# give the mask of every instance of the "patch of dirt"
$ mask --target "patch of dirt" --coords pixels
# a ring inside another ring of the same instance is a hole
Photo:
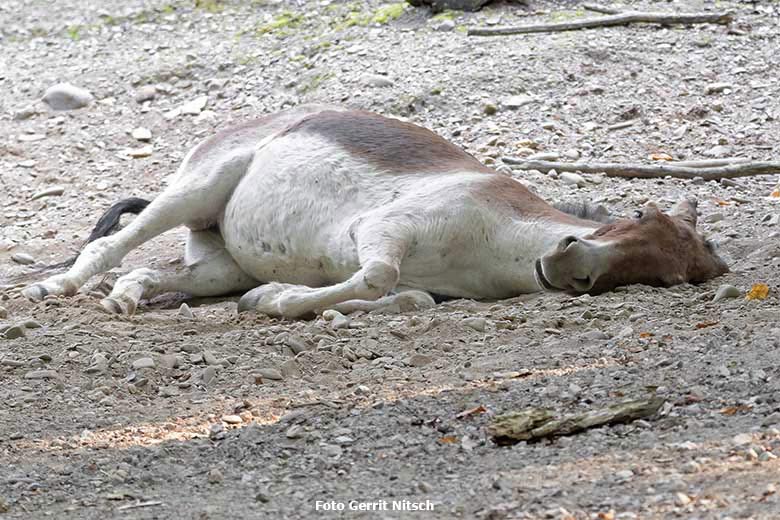
[[[776,176],[746,178],[729,185],[713,182],[598,178],[579,189],[537,172],[512,172],[549,200],[591,200],[626,216],[650,199],[665,208],[684,195],[698,196],[701,230],[718,243],[733,272],[709,283],[661,289],[633,286],[598,297],[539,294],[498,302],[451,301],[421,313],[353,315],[352,328],[333,331],[325,321],[284,321],[235,314],[236,298],[192,302],[194,320],[177,315],[181,294],[146,302],[131,318],[104,314],[94,293],[30,304],[19,296],[19,286],[40,277],[11,259],[22,252],[44,265],[73,254],[101,212],[120,197],[154,197],[190,147],[220,127],[303,102],[341,103],[411,119],[440,133],[495,167],[504,155],[545,152],[603,162],[642,161],[655,152],[686,160],[720,155],[779,160],[778,3],[717,3],[736,12],[735,26],[640,26],[498,38],[468,38],[458,27],[495,23],[509,25],[584,15],[554,2],[506,3],[454,18],[456,31],[434,31],[443,21],[412,7],[395,19],[377,2],[203,2],[132,0],[122,2],[7,0],[0,5],[0,114],[0,263],[4,325],[27,324],[26,337],[0,340],[0,515],[4,518],[391,518],[777,518],[780,441],[780,337],[777,275],[780,261]],[[650,394],[664,397],[668,404],[656,418],[538,443],[497,448],[484,429],[495,414],[535,406],[572,413]],[[183,231],[175,230],[133,252],[109,278],[140,266],[164,268],[182,256]],[[89,108],[54,113],[37,104],[29,117],[13,117],[61,80],[76,84],[96,96]],[[349,500],[431,502],[433,511],[350,511]],[[769,284],[766,300],[712,299],[720,284],[734,284],[744,295],[755,282]],[[125,151],[145,146],[130,135],[137,126],[151,130],[152,156],[132,160]],[[711,2],[641,3],[650,10],[711,8]],[[199,116],[174,113],[175,109],[205,94],[207,105]],[[152,101],[136,103],[137,90],[152,84],[158,92]],[[317,510],[317,501],[347,503],[344,512]],[[510,96],[530,96],[532,101],[513,110],[505,107]],[[33,197],[51,187],[63,187],[62,196]],[[153,368],[132,368],[139,358],[152,358]],[[457,419],[459,413],[480,406],[486,411]],[[732,86],[707,95],[715,82]],[[633,125],[611,131],[608,126],[626,121]],[[281,372],[282,380],[269,378],[268,368]],[[485,318],[482,329],[465,319]]]

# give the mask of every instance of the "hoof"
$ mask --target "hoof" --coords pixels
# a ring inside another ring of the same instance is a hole
[[[29,300],[35,302],[39,302],[43,300],[50,292],[43,286],[39,284],[34,284],[27,287],[22,291],[22,295]]]
[[[123,302],[114,298],[108,297],[101,300],[101,306],[107,311],[112,314],[129,315],[135,314],[136,306],[134,303],[129,301]]]
[[[249,311],[261,313],[273,317],[282,317],[279,304],[281,294],[291,285],[278,283],[269,283],[251,290],[243,295],[238,302],[238,313]]]

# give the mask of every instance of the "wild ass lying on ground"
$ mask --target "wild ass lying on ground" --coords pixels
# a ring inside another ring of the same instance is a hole
[[[665,287],[684,282],[701,282],[727,272],[728,268],[696,230],[696,202],[682,201],[667,215],[650,203],[631,218],[604,224],[559,211],[512,178],[496,173],[456,146],[424,128],[371,113],[321,106],[302,106],[224,130],[196,146],[186,157],[174,181],[123,230],[90,242],[68,271],[27,287],[23,294],[35,301],[50,295],[73,295],[90,277],[117,266],[129,251],[165,231],[183,224],[190,229],[185,252],[185,268],[173,273],[141,268],[119,278],[103,305],[113,312],[133,314],[139,300],[171,291],[204,297],[250,290],[240,299],[239,310],[254,310],[273,316],[296,317],[331,308],[347,312],[397,304],[404,308],[434,304],[430,294],[479,299],[497,299],[543,290],[599,293],[633,282]],[[101,220],[100,229],[110,229],[124,212],[141,210],[147,202],[131,198],[114,206]]]

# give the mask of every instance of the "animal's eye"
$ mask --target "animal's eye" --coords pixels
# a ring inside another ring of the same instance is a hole
[[[643,211],[639,210],[634,210],[633,214],[633,218],[637,219],[641,219],[642,218],[644,214]]]

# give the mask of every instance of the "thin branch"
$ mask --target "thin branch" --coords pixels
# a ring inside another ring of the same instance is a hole
[[[705,23],[728,24],[733,21],[733,13],[701,13],[675,14],[655,12],[639,12],[631,11],[603,17],[549,24],[538,24],[523,26],[491,28],[468,28],[468,36],[492,36],[548,32],[554,32],[623,25],[636,23],[671,24],[700,24]]]
[[[546,173],[552,170],[563,172],[576,172],[592,174],[603,173],[610,177],[641,178],[662,178],[669,176],[677,178],[690,179],[700,177],[706,180],[717,180],[759,175],[780,174],[780,162],[764,162],[730,163],[728,165],[705,167],[677,166],[671,164],[653,165],[609,163],[571,163],[529,160],[509,157],[501,157],[504,163],[514,165],[515,169],[530,170],[538,170]]]

